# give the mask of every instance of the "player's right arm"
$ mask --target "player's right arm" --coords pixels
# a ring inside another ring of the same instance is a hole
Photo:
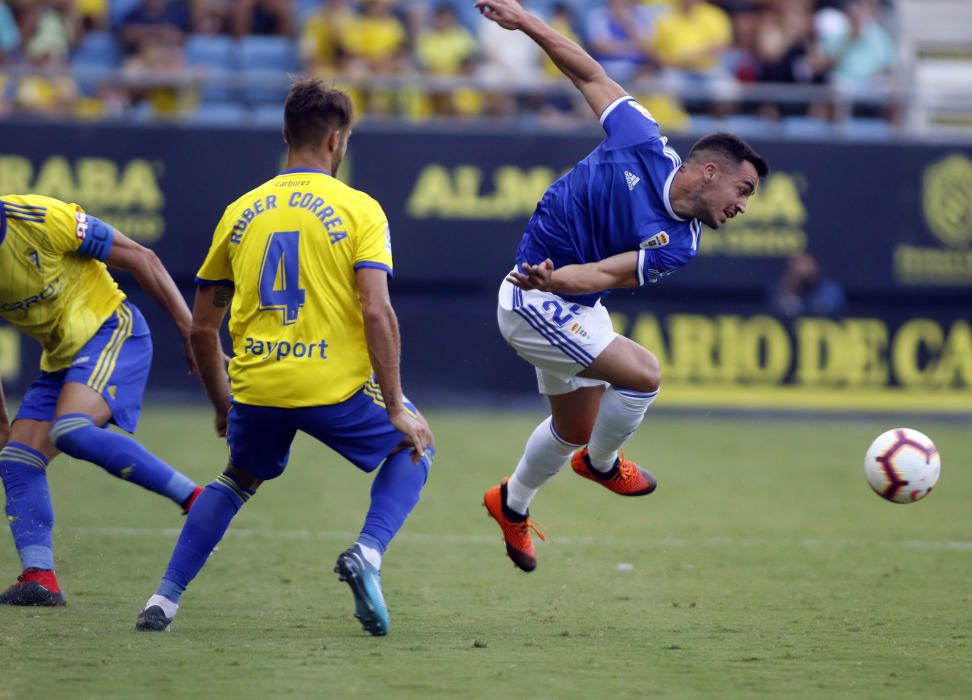
[[[204,389],[214,408],[216,433],[221,437],[225,437],[230,405],[230,384],[227,372],[227,359],[222,348],[219,332],[233,299],[235,288],[235,278],[228,252],[233,227],[236,217],[231,213],[225,213],[217,225],[210,248],[196,276],[197,290],[193,308],[190,335],[190,342]]]
[[[434,445],[432,433],[424,417],[407,409],[400,377],[400,334],[396,315],[390,301],[386,270],[360,266],[356,273],[357,282],[362,311],[366,343],[372,365],[391,423],[406,436],[407,443],[413,448],[413,461],[418,462],[427,447]]]
[[[226,367],[225,356],[222,349],[219,332],[229,307],[234,290],[226,285],[198,286],[194,304],[190,336],[190,342],[204,389],[214,408],[216,433],[221,437],[225,437],[230,405],[230,385]]]
[[[628,93],[606,74],[604,68],[576,43],[558,32],[534,15],[528,12],[515,0],[477,0],[474,6],[488,19],[509,30],[519,30],[525,33],[543,49],[564,75],[570,79],[583,95],[596,115],[600,117],[604,110],[614,102]]]
[[[565,265],[555,270],[551,260],[547,259],[535,265],[521,264],[522,272],[514,270],[507,279],[514,284],[526,290],[536,289],[565,294],[592,294],[611,289],[636,287],[640,285],[638,273],[638,252],[631,251],[612,256],[593,263]]]
[[[5,446],[9,439],[10,433],[10,423],[5,401],[2,382],[2,378],[0,378],[0,450]]]

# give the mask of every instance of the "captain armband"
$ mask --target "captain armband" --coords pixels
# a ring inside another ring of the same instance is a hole
[[[114,228],[97,218],[80,211],[76,213],[76,236],[82,241],[77,253],[103,261],[107,259],[113,242],[114,234]]]

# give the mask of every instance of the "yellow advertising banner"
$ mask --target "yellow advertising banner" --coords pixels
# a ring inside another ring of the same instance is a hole
[[[789,323],[767,315],[714,315],[673,313],[662,317],[647,313],[634,316],[614,315],[615,327],[657,355],[662,367],[664,404],[672,406],[743,408],[972,413],[972,324],[960,318],[948,321],[917,317],[891,321],[880,318],[800,318]]]

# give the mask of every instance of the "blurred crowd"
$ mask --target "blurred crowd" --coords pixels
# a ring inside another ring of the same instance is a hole
[[[181,116],[205,107],[206,102],[279,102],[278,91],[244,92],[248,71],[279,72],[279,83],[285,86],[285,73],[303,72],[325,76],[350,91],[359,111],[373,117],[387,115],[411,118],[535,115],[567,120],[586,113],[551,62],[526,35],[508,32],[477,17],[471,0],[0,0],[0,113],[91,116],[124,114],[140,108],[156,116]],[[740,100],[739,85],[766,83],[866,88],[879,85],[893,74],[895,53],[889,4],[873,0],[523,0],[526,7],[584,46],[612,75],[645,102],[665,125],[675,129],[693,112],[721,117],[741,111],[767,120],[796,115],[827,119],[833,116],[826,101]],[[228,48],[257,42],[275,51],[251,52],[249,64],[235,59]],[[222,82],[223,89],[205,88],[205,75]],[[887,104],[876,104],[876,116],[887,116]]]

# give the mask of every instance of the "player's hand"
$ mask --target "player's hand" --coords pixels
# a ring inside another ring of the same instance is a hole
[[[228,418],[229,406],[217,407],[215,410],[214,425],[216,433],[220,438],[225,437],[227,433]]]
[[[189,334],[185,332],[182,337],[184,355],[188,370],[189,375],[195,375],[198,373],[198,369],[190,341]]]
[[[536,265],[525,263],[520,264],[522,271],[514,270],[508,275],[507,280],[518,287],[525,290],[535,290],[548,291],[552,278],[554,267],[552,262],[549,258]]]
[[[514,30],[521,28],[526,12],[516,0],[477,0],[474,5],[484,17],[495,22],[505,29]]]
[[[410,447],[412,451],[412,461],[417,464],[424,455],[426,448],[434,446],[434,438],[427,422],[423,416],[418,412],[411,414],[403,407],[400,411],[389,412],[389,418],[395,428],[405,435],[402,447]]]

